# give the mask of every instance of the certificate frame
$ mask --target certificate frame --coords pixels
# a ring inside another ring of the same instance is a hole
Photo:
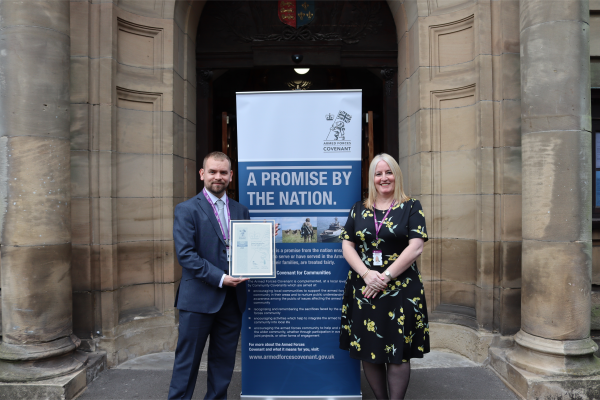
[[[275,220],[230,220],[229,226],[230,238],[230,246],[229,275],[235,278],[268,279],[272,279],[276,278],[275,246],[275,238],[273,234],[275,225]]]

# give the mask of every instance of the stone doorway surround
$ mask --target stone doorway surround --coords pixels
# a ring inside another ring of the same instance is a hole
[[[195,195],[197,89],[195,41],[204,1],[161,0],[67,1],[6,1],[0,4],[0,187],[2,195],[2,342],[0,346],[0,381],[19,381],[23,372],[34,378],[32,363],[49,366],[36,379],[82,371],[90,361],[74,348],[105,352],[109,368],[145,354],[174,350],[177,334],[177,314],[171,305],[181,274],[170,238],[174,205]],[[589,182],[591,157],[589,149],[589,2],[582,0],[388,0],[398,36],[398,81],[399,158],[408,192],[423,203],[431,236],[420,262],[430,309],[433,347],[447,348],[480,362],[488,358],[492,366],[520,396],[528,398],[570,395],[598,397],[599,366],[590,338],[591,231]],[[536,50],[541,43],[548,51]]]

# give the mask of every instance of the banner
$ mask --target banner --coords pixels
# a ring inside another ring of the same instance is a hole
[[[238,154],[240,202],[249,208],[251,218],[275,220],[280,226],[276,244],[277,279],[250,280],[248,286],[248,300],[242,327],[242,398],[316,397],[361,399],[359,362],[350,358],[347,351],[339,350],[339,332],[343,290],[349,267],[342,255],[340,233],[352,205],[360,199],[361,157],[361,112],[362,92],[358,90],[306,91],[237,93]]]

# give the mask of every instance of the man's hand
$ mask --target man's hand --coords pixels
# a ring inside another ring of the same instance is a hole
[[[276,223],[274,227],[274,231],[273,235],[274,237],[277,236],[277,235],[279,231],[279,223]],[[266,219],[264,219],[264,222],[266,222]]]
[[[225,275],[223,282],[223,286],[226,286],[235,287],[240,284],[250,279],[248,278],[234,278],[229,275]]]

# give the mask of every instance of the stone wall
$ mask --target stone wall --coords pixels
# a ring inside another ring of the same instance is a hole
[[[425,2],[406,2],[398,5],[396,24],[399,37],[399,81],[400,165],[405,174],[405,186],[410,196],[420,198],[426,214],[430,241],[425,247],[421,262],[421,270],[425,278],[429,309],[433,321],[461,324],[472,328],[509,334],[515,333],[520,327],[521,187],[519,37],[519,9],[517,0],[485,1],[452,1],[433,0]]]
[[[71,1],[71,125],[74,330],[88,348],[107,350],[109,365],[116,365],[134,356],[173,349],[176,341],[177,316],[172,304],[181,273],[174,252],[171,231],[174,205],[195,194],[196,108],[195,36],[203,2],[124,0],[109,2]],[[400,165],[404,172],[406,192],[422,201],[431,238],[420,260],[432,321],[460,324],[476,330],[513,334],[520,328],[521,183],[519,37],[518,1],[431,0],[427,1],[388,1],[398,32]]]
[[[130,358],[149,353],[175,350],[177,317],[173,307],[174,297],[181,271],[177,264],[172,237],[173,210],[176,204],[195,195],[195,114],[195,35],[197,22],[203,3],[132,1],[110,2],[71,1],[71,45],[71,145],[72,175],[73,277],[74,331],[83,341],[86,348],[107,350],[109,366],[116,365]]]
[[[143,354],[174,349],[177,317],[172,305],[181,270],[174,254],[171,234],[173,206],[195,194],[196,101],[195,36],[203,2],[123,0],[103,3],[71,1],[72,58],[71,124],[74,330],[88,348],[107,350],[109,366]],[[421,261],[432,320],[505,334],[515,333],[520,327],[521,180],[518,1],[431,0],[425,1],[388,1],[398,32],[400,161],[408,194],[423,201],[430,237]]]
[[[204,1],[132,0],[47,2],[29,10],[16,1],[0,3],[4,40],[0,56],[8,56],[0,69],[0,137],[0,196],[2,200],[2,326],[0,379],[30,379],[27,360],[46,358],[46,377],[78,369],[84,361],[71,354],[79,342],[70,329],[82,340],[84,350],[106,350],[110,367],[140,355],[175,349],[178,319],[172,303],[182,271],[175,257],[171,231],[174,205],[196,194],[196,86],[195,39]],[[396,23],[399,50],[398,69],[399,152],[407,193],[422,200],[431,237],[420,260],[432,324],[432,347],[448,348],[481,362],[490,354],[493,368],[511,383],[520,368],[530,373],[593,376],[597,383],[600,362],[591,355],[597,348],[589,339],[590,298],[598,315],[599,292],[589,292],[590,283],[600,286],[600,259],[595,257],[590,273],[589,197],[589,104],[586,94],[588,68],[587,37],[588,1],[572,0],[409,0],[388,2]],[[590,43],[592,87],[600,87],[600,0],[590,0]],[[593,255],[600,251],[600,229],[593,228]],[[535,393],[533,380],[517,390],[521,393]],[[560,321],[552,320],[566,305],[572,308]],[[503,351],[519,328],[512,349]],[[599,320],[591,318],[591,329],[600,329]],[[15,366],[20,368],[20,376],[6,372]],[[526,247],[521,283],[523,237]],[[548,51],[537,51],[539,43],[546,43]],[[72,320],[69,269],[72,277]],[[26,49],[12,44],[28,41]],[[553,27],[568,27],[558,35]]]
[[[171,236],[173,206],[195,194],[196,108],[195,36],[203,2],[154,2],[125,0],[116,2],[71,1],[70,5],[71,57],[71,202],[73,301],[74,332],[83,339],[85,348],[108,350],[110,366],[145,353],[174,349],[178,316],[171,305],[180,275]],[[519,41],[519,1],[431,0],[426,1],[389,1],[398,31],[400,164],[405,173],[407,191],[424,204],[431,239],[420,262],[424,277],[432,320],[505,335],[515,333],[520,326],[521,262],[521,163]],[[591,14],[591,57],[600,56],[595,32],[600,29],[600,18]],[[593,284],[600,283],[598,261],[593,266]],[[592,11],[600,11],[600,2],[592,1]],[[592,84],[597,81],[592,57]]]
[[[593,287],[592,302],[592,314],[591,327],[592,331],[596,331],[594,336],[596,341],[600,343],[600,246],[600,222],[594,221],[592,227],[592,284],[596,287]],[[591,88],[596,89],[600,88],[600,0],[590,0],[590,68]],[[595,202],[595,193],[593,195],[594,200]]]

